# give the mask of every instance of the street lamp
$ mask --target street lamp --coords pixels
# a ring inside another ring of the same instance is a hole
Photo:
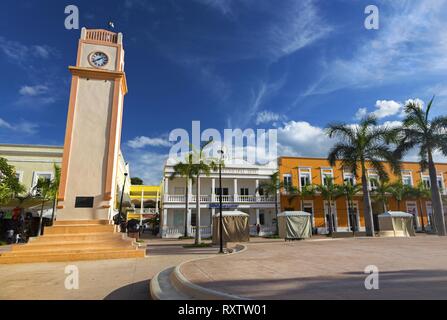
[[[119,212],[118,220],[118,224],[120,228],[120,231],[123,232],[123,230],[121,230],[121,219],[122,211],[123,199],[125,187],[128,174],[129,173],[124,173],[124,181],[123,185],[122,190],[120,201]]]
[[[222,164],[224,153],[222,149],[218,151],[220,155],[219,168],[219,206],[220,214],[219,225],[220,245],[220,249],[219,253],[224,253],[223,248],[223,219],[222,206],[223,208],[222,201],[223,194],[222,191]]]

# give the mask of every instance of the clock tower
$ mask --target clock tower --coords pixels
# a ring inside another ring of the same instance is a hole
[[[110,220],[116,197],[116,177],[118,157],[120,150],[120,145],[124,97],[127,92],[126,77],[124,71],[124,55],[122,34],[99,29],[88,29],[83,28],[79,42],[76,66],[68,67],[72,75],[71,90],[68,111],[61,176],[58,198],[58,220]]]

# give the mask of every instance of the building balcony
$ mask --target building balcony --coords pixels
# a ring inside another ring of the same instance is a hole
[[[235,196],[225,195],[221,197],[223,203],[275,203],[275,197],[250,195],[246,196],[239,195]],[[185,195],[168,195],[170,194],[164,196],[165,203],[185,203]],[[200,195],[200,203],[220,203],[220,195]],[[197,199],[196,200],[196,195],[190,195],[189,203],[195,203]]]

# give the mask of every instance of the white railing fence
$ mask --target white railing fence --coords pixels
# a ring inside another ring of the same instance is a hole
[[[235,196],[229,195],[222,195],[222,202],[227,203],[239,202],[240,203],[270,203],[275,201],[275,197],[263,196],[249,195],[245,196],[239,195]],[[173,203],[185,203],[185,195],[173,195],[167,194],[169,195],[165,195],[165,201]],[[220,202],[220,195],[200,195],[200,203],[208,203],[213,202],[217,203]],[[190,203],[196,203],[196,195],[190,195]]]
[[[207,238],[212,236],[212,231],[211,226],[202,226],[201,228],[200,226],[201,236],[203,238]],[[191,237],[195,237],[196,236],[196,232],[197,228],[196,226],[192,226],[191,225],[189,234]]]

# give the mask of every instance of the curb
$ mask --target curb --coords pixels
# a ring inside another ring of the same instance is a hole
[[[161,273],[165,272],[170,269],[172,269],[172,273],[170,275],[171,282],[175,289],[184,294],[193,297],[198,300],[250,300],[250,299],[217,291],[217,290],[208,289],[193,283],[186,278],[181,272],[181,268],[184,264],[196,261],[215,258],[220,256],[217,256],[194,259],[185,261],[175,267],[169,267],[164,269],[155,275],[150,282],[149,286],[150,292],[150,296],[155,300],[161,300],[163,294],[158,280]],[[241,244],[237,244],[234,249],[231,255],[241,253],[247,251],[247,246]]]

